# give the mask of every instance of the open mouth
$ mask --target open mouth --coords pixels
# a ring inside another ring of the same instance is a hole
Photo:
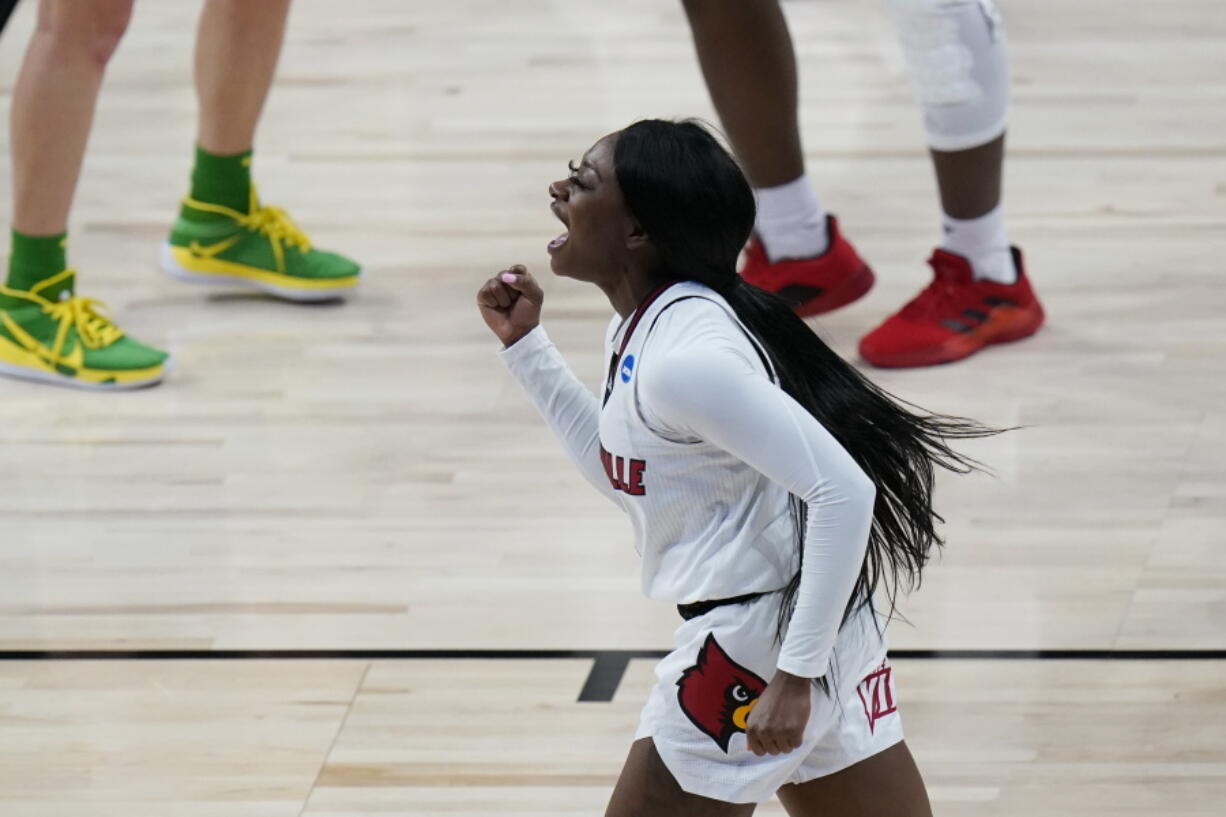
[[[569,238],[569,231],[566,231],[550,241],[547,247],[548,252],[553,253],[561,249],[567,242]],[[550,204],[550,209],[559,220],[565,225],[569,227],[568,221],[562,207],[556,198]]]

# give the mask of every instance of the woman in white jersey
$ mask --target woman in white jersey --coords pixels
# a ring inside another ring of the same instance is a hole
[[[513,267],[487,282],[478,293],[479,311],[505,347],[501,355],[588,480],[626,511],[634,526],[647,596],[677,604],[683,620],[672,651],[657,667],[657,680],[605,817],[740,817],[777,792],[791,815],[918,817],[931,814],[924,785],[903,739],[875,591],[883,590],[891,609],[897,588],[913,586],[937,536],[931,498],[934,465],[964,471],[970,466],[944,440],[992,433],[973,422],[907,411],[823,344],[780,298],[742,282],[734,266],[754,223],[754,196],[735,161],[702,126],[648,119],[599,140],[565,179],[550,184],[551,208],[568,230],[548,244],[553,272],[598,285],[617,311],[604,341],[609,366],[602,396],[593,395],[572,373],[539,324],[543,292],[524,267]]]

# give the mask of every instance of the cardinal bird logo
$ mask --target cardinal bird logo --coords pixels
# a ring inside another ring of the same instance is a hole
[[[683,671],[677,683],[679,688],[678,699],[682,710],[694,725],[714,740],[726,754],[732,735],[746,731],[748,717],[766,687],[766,682],[754,673],[733,661],[715,639],[713,634],[709,634],[700,651],[695,665]]]

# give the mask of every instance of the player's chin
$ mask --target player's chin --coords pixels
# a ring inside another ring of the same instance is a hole
[[[599,279],[595,276],[604,268],[589,253],[583,252],[586,247],[576,247],[569,244],[550,252],[550,268],[554,275],[567,278],[586,283],[591,283]]]
[[[555,275],[563,277],[573,277],[571,270],[571,264],[569,264],[567,259],[558,254],[550,253],[550,269]]]

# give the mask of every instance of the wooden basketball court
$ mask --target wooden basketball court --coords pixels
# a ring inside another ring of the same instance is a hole
[[[678,2],[297,0],[282,66],[259,136],[254,169],[264,198],[287,207],[318,243],[361,259],[368,274],[359,295],[344,305],[301,306],[181,284],[157,272],[157,251],[186,186],[195,126],[190,54],[197,3],[142,2],[107,78],[71,226],[80,292],[107,301],[128,332],[173,351],[178,370],[161,388],[109,396],[0,380],[0,733],[0,813],[6,817],[356,817],[360,815],[599,815],[623,760],[651,679],[652,655],[668,648],[676,610],[642,599],[628,523],[583,482],[501,366],[473,304],[476,286],[504,265],[524,263],[547,278],[546,325],[575,368],[597,384],[608,305],[596,291],[548,277],[544,245],[557,231],[544,190],[598,137],[643,116],[713,116]],[[1005,3],[1015,78],[1005,199],[1012,239],[1023,247],[1050,324],[1032,340],[942,368],[873,374],[890,391],[926,407],[1024,429],[965,447],[996,473],[941,480],[948,547],[891,631],[902,716],[938,815],[1221,815],[1226,792],[1226,19],[1209,0]],[[857,339],[921,287],[938,226],[934,183],[895,37],[879,2],[787,2],[801,65],[803,126],[810,175],[880,277],[870,296],[813,324],[834,347],[853,356]],[[19,6],[0,42],[0,107],[5,117],[36,4]]]

